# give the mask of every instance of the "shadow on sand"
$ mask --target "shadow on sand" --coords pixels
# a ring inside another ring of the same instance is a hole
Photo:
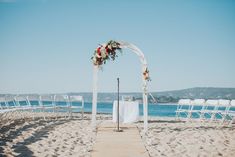
[[[37,120],[31,121],[33,120],[29,121],[28,119],[21,119],[17,120],[14,120],[13,122],[6,126],[1,127],[0,130],[0,156],[3,157],[10,155],[18,154],[16,155],[19,157],[28,157],[33,156],[33,152],[26,146],[30,144],[48,137],[49,132],[55,129],[56,126],[61,125],[69,121],[74,120],[72,119],[65,119],[53,120],[49,120],[43,121],[45,120],[41,120],[35,121]],[[9,145],[13,140],[22,135],[22,132],[26,131],[31,128],[36,128],[40,126],[44,126],[43,127],[36,131],[32,133],[32,135],[24,140],[23,142],[19,142],[13,145],[9,146]],[[11,152],[7,152],[10,154],[6,154],[6,153],[3,148],[7,146],[7,147],[10,147]],[[22,125],[23,126],[16,129],[15,125],[16,126],[20,126]]]

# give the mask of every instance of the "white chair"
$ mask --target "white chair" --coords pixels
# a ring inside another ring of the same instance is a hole
[[[217,108],[217,111],[215,111],[217,116],[223,120],[221,121],[224,121],[226,113],[227,113],[230,107],[230,100],[220,99],[219,102],[219,104]],[[217,118],[216,115],[215,118]]]
[[[44,94],[45,95],[41,95],[39,96],[41,107],[42,105],[42,111],[44,112],[43,114],[44,120],[46,120],[45,116],[46,112],[51,112],[55,113],[55,106],[54,99],[54,95]]]
[[[7,114],[6,113],[11,111],[8,107],[6,102],[5,97],[0,97],[0,116],[2,117],[5,115],[3,114]]]
[[[15,97],[15,101],[17,109],[19,108],[19,109],[23,111],[28,110],[32,110],[32,109],[26,97],[27,96],[21,96],[19,95]]]
[[[6,97],[5,95],[5,101],[8,109],[16,109],[17,107],[15,99],[15,96],[11,95],[7,95]]]
[[[74,95],[70,96],[69,95],[69,99],[70,107],[69,105],[70,109],[70,116],[72,116],[72,110],[75,109],[81,109],[82,113],[82,120],[84,116],[84,100],[82,96]]]
[[[40,100],[40,95],[34,95],[36,94],[32,95],[28,95],[26,98],[30,107],[31,107],[33,112],[38,112],[40,109],[41,113],[43,110],[43,106]],[[33,118],[34,120],[34,115]]]
[[[187,118],[188,116],[188,111],[190,110],[191,106],[191,99],[181,99],[178,101],[177,110],[175,111],[176,113],[176,118],[179,119],[181,115],[181,114],[185,114]]]
[[[231,124],[234,122],[235,118],[235,100],[231,100],[229,109],[228,109],[226,114],[225,112],[226,115],[225,116],[229,118],[231,120],[230,123]]]
[[[18,95],[14,97],[15,103],[16,104],[15,109],[20,113],[22,118],[25,118],[26,117],[26,113],[22,113],[25,111],[32,111],[32,109],[30,105],[27,100],[26,96],[20,95]]]
[[[39,97],[42,108],[43,106],[44,113],[45,111],[46,110],[53,110],[54,113],[55,104],[54,103],[54,95],[40,95]]]
[[[205,115],[208,115],[209,116],[211,120],[213,120],[215,116],[219,103],[219,100],[207,100],[205,104],[204,110],[201,111],[201,120],[204,119],[206,119]]]
[[[0,109],[2,110],[7,108],[7,103],[6,105],[5,97],[0,97]]]
[[[69,105],[70,107],[68,96],[66,95],[55,95],[54,98],[55,107],[56,111],[62,110],[63,113],[64,111],[68,113],[68,118],[69,116]]]
[[[188,110],[188,118],[191,119],[194,112],[196,114],[200,117],[201,120],[201,113],[205,108],[205,99],[194,99],[196,100],[192,100],[191,103],[191,108],[192,109]],[[199,107],[200,107],[200,109],[196,109]]]
[[[19,112],[20,108],[18,107],[17,106],[15,101],[15,97],[12,95],[9,95],[5,96],[5,101],[7,110],[9,110],[6,112],[11,113],[15,112],[15,115],[18,115],[20,111]]]

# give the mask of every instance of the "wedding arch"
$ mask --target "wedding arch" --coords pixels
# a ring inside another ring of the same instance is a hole
[[[92,125],[95,129],[96,127],[96,123],[97,103],[97,99],[98,75],[99,67],[106,63],[107,60],[114,60],[117,56],[117,51],[122,51],[123,48],[129,49],[139,57],[141,63],[142,69],[143,90],[143,104],[144,124],[144,132],[146,132],[148,128],[148,99],[147,82],[150,81],[149,72],[147,66],[147,62],[142,51],[136,46],[130,43],[121,41],[116,41],[110,40],[110,41],[97,47],[92,58],[93,64],[93,87],[92,108]]]

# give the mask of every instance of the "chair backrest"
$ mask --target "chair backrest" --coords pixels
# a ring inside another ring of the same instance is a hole
[[[58,94],[60,95],[55,95],[54,97],[55,105],[58,106],[69,106],[68,100],[68,96],[66,95],[62,95]]]
[[[216,110],[217,109],[219,104],[219,100],[214,100],[210,99],[206,101],[205,105],[205,109],[210,109],[213,110],[211,109]]]
[[[39,95],[33,94],[35,95],[29,95],[26,97],[31,107],[32,106],[41,106],[40,95]]]
[[[54,101],[54,95],[48,95],[50,94],[46,95],[48,94],[44,95],[40,95],[40,100],[43,101]]]
[[[235,107],[235,100],[231,100],[230,105],[231,107]]]
[[[81,106],[84,107],[84,100],[82,96],[76,95],[71,95],[73,96],[69,96],[69,101],[71,106],[73,106],[74,104],[74,106],[78,105],[79,102],[81,102]]]
[[[203,106],[205,103],[205,99],[194,99],[193,101],[192,99],[192,104],[195,105]]]
[[[217,106],[219,104],[219,100],[210,100],[210,99],[206,101],[206,105],[209,106]]]
[[[39,96],[40,102],[42,106],[54,106],[54,95],[46,94],[45,95],[41,95]]]
[[[5,97],[0,97],[0,109],[4,109],[8,107],[7,106],[6,102]]]
[[[15,101],[17,106],[30,106],[30,105],[27,99],[27,96],[19,95],[17,96],[15,96]]]
[[[217,110],[220,111],[226,111],[227,112],[229,110],[230,106],[230,100],[222,99],[221,100],[220,98],[219,103],[217,107]]]
[[[195,108],[193,107],[200,106],[201,106],[201,109],[204,109],[205,105],[205,99],[195,99],[191,101],[192,106],[191,109],[192,110]]]
[[[190,105],[191,103],[191,99],[180,99],[178,102],[179,105]]]
[[[182,109],[190,109],[191,107],[191,99],[180,99],[178,102],[177,110]]]
[[[78,95],[71,95],[73,96],[69,96],[69,100],[72,101],[83,101],[83,97]]]
[[[0,97],[0,103],[5,102],[5,97]]]
[[[230,106],[228,110],[226,111],[235,111],[235,100],[231,100],[230,102]]]
[[[219,101],[219,105],[217,106],[221,107],[225,107],[230,106],[230,100],[220,99]]]
[[[14,96],[12,95],[7,95],[6,97],[5,95],[5,100],[6,104],[9,108],[16,107],[17,107]]]

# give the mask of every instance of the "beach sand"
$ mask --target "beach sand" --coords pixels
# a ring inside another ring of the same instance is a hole
[[[93,132],[90,123],[91,114],[85,114],[84,120],[81,120],[81,115],[77,114],[77,118],[71,119],[67,119],[61,116],[57,119],[49,113],[48,113],[46,121],[41,118],[28,118],[17,120],[17,118],[9,120],[1,120],[0,127],[0,156],[25,156],[23,157],[32,156],[48,157],[57,156],[82,156],[86,157],[91,156],[91,152],[96,139],[96,132]],[[168,118],[150,118],[149,125],[149,129],[145,137],[143,133],[143,122],[134,123],[138,128],[142,137],[143,142],[151,157],[164,156],[221,156],[232,157],[235,153],[235,126],[222,126],[215,123],[208,122],[202,123],[197,121],[189,122],[178,122]],[[111,115],[97,115],[98,121],[97,120],[98,125],[105,120],[106,121],[111,120]]]
[[[182,157],[186,156],[193,157],[206,157],[211,156],[215,157],[220,156],[230,157],[234,157],[235,153],[235,125],[227,127],[229,125],[222,126],[215,122],[205,122],[203,123],[199,121],[183,122],[178,122],[174,120],[170,119],[161,119],[150,121],[147,136],[142,138],[149,153],[151,157],[159,156],[176,157]],[[138,123],[138,127],[142,135],[143,124]]]
[[[91,129],[90,120],[89,115],[85,116],[84,120],[78,119],[67,119],[63,117],[60,117],[57,119],[54,117],[47,118],[46,122],[43,118],[33,120],[28,118],[19,120],[12,120],[4,124],[1,124],[0,135],[0,156],[20,156],[24,157],[31,156],[59,156],[63,157],[68,156],[89,156],[92,149],[93,143],[96,135]]]

